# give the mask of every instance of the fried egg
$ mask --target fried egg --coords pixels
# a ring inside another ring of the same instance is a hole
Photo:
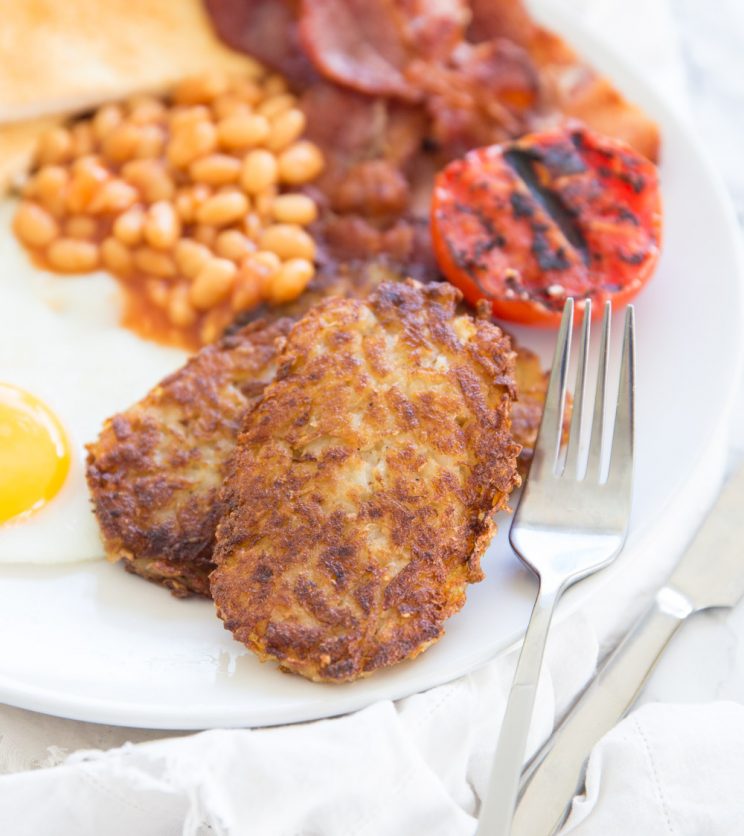
[[[142,397],[160,379],[180,366],[187,355],[182,351],[143,340],[120,325],[120,299],[116,282],[103,272],[79,276],[58,276],[35,267],[10,230],[15,202],[7,199],[0,208],[0,563],[53,563],[101,558],[104,553],[84,477],[85,444],[96,438],[105,419]]]

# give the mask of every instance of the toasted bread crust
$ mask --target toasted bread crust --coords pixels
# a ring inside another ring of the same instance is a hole
[[[492,323],[455,314],[460,293],[448,284],[423,286],[410,281],[384,284],[366,301],[332,298],[313,309],[290,332],[278,373],[246,420],[221,495],[223,515],[218,528],[211,585],[218,612],[229,630],[263,659],[277,659],[283,668],[315,680],[349,681],[418,654],[442,635],[445,620],[464,604],[466,584],[481,580],[480,557],[495,531],[492,513],[503,507],[518,480],[516,461],[519,449],[510,436],[510,408],[514,393],[514,358],[509,339]]]
[[[292,323],[284,318],[270,325],[254,323],[200,351],[181,369],[164,380],[137,404],[107,421],[97,441],[88,445],[87,479],[109,559],[123,559],[127,569],[169,587],[175,595],[209,594],[208,575],[213,566],[211,561],[215,531],[220,512],[217,499],[226,466],[244,416],[276,372],[276,355]]]

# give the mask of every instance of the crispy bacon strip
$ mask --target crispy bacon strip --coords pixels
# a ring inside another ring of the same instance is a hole
[[[299,27],[301,42],[314,64],[326,78],[364,93],[397,97],[409,101],[420,100],[421,93],[405,80],[404,69],[408,59],[407,50],[395,17],[389,14],[390,4],[382,0],[303,0]]]
[[[496,39],[475,45],[462,42],[447,63],[412,62],[408,76],[427,92],[426,107],[431,120],[431,135],[448,159],[462,155],[472,148],[495,143],[523,133],[529,129],[530,119],[541,98],[540,80],[528,55],[523,49],[504,39]]]
[[[298,0],[203,0],[219,37],[232,48],[248,53],[284,75],[297,86],[304,87],[318,77],[299,42],[299,35],[297,22]]]
[[[408,101],[420,101],[425,95],[425,90],[408,78],[408,67],[414,59],[435,62],[446,61],[454,49],[462,42],[470,14],[466,0],[302,0],[300,19],[300,39],[314,64],[324,76],[340,84],[368,94],[396,97]]]
[[[478,144],[489,144],[527,132],[551,127],[567,116],[583,121],[596,130],[625,141],[653,161],[658,159],[659,137],[657,126],[578,56],[562,39],[533,22],[521,0],[205,0],[219,34],[230,45],[248,52],[286,74],[298,89],[306,89],[318,82],[318,73],[348,91],[423,105],[433,122],[432,134],[447,160]]]
[[[530,55],[539,73],[544,89],[546,106],[543,110],[548,117],[543,123],[550,123],[567,116],[578,119],[600,132],[617,139],[623,140],[652,161],[658,161],[660,139],[657,125],[638,108],[626,100],[611,83],[586,64],[561,38],[536,24],[529,15],[521,0],[469,0],[473,15],[468,35],[474,41],[489,41],[495,38],[506,38],[521,47]]]

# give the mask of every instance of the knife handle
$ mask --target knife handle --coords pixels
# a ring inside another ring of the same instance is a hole
[[[510,836],[551,836],[564,821],[570,801],[583,784],[586,759],[595,743],[621,719],[631,707],[666,646],[686,617],[694,610],[685,597],[670,587],[664,587],[657,595],[652,604],[608,658],[602,668],[553,735],[531,763],[523,780],[524,789],[516,810]]]

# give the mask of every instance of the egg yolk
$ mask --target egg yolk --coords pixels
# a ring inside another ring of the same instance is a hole
[[[70,466],[70,449],[65,433],[57,418],[45,404],[29,393],[10,385],[0,384],[0,524],[18,518],[42,507],[57,494],[65,480]]]

